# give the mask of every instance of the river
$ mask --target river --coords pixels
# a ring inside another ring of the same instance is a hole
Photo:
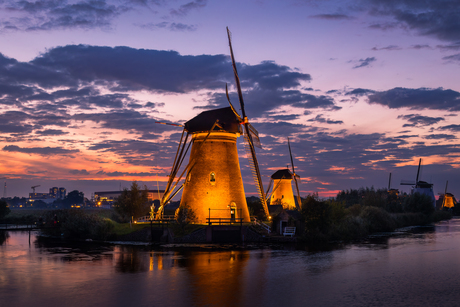
[[[0,232],[0,306],[205,306],[460,306],[460,219],[454,219],[431,227],[420,227],[388,237],[373,238],[358,244],[340,244],[315,247],[284,245],[260,246],[221,246],[205,245],[200,248],[151,248],[147,246],[105,245],[90,243],[70,243],[54,239],[39,237],[34,233],[16,231]]]

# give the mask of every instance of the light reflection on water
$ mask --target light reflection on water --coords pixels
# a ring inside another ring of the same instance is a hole
[[[205,246],[201,249],[192,248],[158,249],[152,250],[148,246],[102,245],[88,242],[82,243],[68,243],[53,239],[38,237],[32,232],[30,243],[28,232],[0,232],[0,306],[243,306],[415,306],[419,305],[438,306],[458,306],[460,283],[460,220],[456,219],[430,228],[415,228],[411,232],[391,237],[377,237],[358,244],[330,245],[318,247],[294,246],[252,246],[248,249],[233,246]]]

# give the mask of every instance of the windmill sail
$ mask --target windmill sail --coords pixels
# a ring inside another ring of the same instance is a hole
[[[296,187],[297,193],[297,209],[300,209],[301,203],[300,193],[298,185],[297,178],[298,177],[295,172],[293,159],[291,150],[289,138],[288,139],[288,144],[291,161],[293,175]]]
[[[245,133],[245,138],[247,142],[247,149],[249,156],[249,160],[251,169],[253,173],[254,180],[266,215],[269,216],[268,206],[266,202],[265,193],[262,182],[258,163],[254,147],[253,134],[250,129],[247,117],[245,112],[242,91],[234,57],[231,41],[231,35],[229,30],[227,26],[227,31],[230,51],[235,80],[238,92],[238,95],[241,109],[244,127]]]

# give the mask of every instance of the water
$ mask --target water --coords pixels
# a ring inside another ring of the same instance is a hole
[[[431,227],[418,228],[411,232],[388,238],[375,238],[364,243],[310,248],[303,246],[251,246],[245,249],[229,246],[205,246],[201,249],[192,248],[151,250],[148,246],[101,245],[92,243],[74,244],[36,236],[27,232],[0,232],[0,306],[351,306],[460,306],[460,218]]]

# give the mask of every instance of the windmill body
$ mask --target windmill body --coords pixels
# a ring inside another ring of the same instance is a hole
[[[270,205],[281,204],[283,207],[283,209],[290,210],[294,210],[296,207],[292,186],[293,175],[289,169],[282,169],[275,172],[271,177],[273,181],[273,190],[272,194],[270,198]]]
[[[185,128],[192,136],[192,146],[189,160],[194,164],[187,173],[184,186],[180,206],[188,206],[194,211],[198,223],[205,223],[207,218],[242,218],[246,222],[250,221],[239,163],[236,141],[242,132],[240,124],[231,108],[227,107],[203,112],[184,124]]]
[[[436,201],[433,190],[433,184],[423,181],[419,180],[420,169],[421,167],[422,160],[420,157],[419,162],[418,169],[416,178],[415,182],[403,181],[402,180],[401,185],[412,185],[413,187],[411,190],[411,194],[413,194],[417,193],[429,196],[431,198],[433,206],[436,207]]]

